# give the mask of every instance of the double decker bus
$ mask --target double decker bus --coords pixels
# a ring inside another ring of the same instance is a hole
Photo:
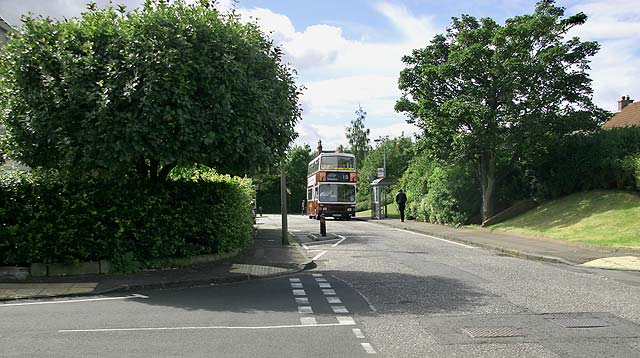
[[[318,219],[322,216],[327,217],[333,217],[337,219],[349,219],[355,216],[356,194],[356,169],[355,156],[351,154],[331,152],[322,152],[308,164],[307,197],[306,212],[309,218],[313,218]]]

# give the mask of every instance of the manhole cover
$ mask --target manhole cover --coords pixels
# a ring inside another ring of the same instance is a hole
[[[495,327],[491,328],[466,328],[461,330],[472,338],[490,338],[513,337],[521,337],[525,336],[523,335],[518,328],[506,327]]]
[[[587,328],[606,327],[611,326],[611,324],[603,320],[596,318],[547,318],[545,319],[550,320],[564,327],[569,328]]]

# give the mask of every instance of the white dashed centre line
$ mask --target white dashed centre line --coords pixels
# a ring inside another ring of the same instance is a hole
[[[376,352],[374,348],[368,343],[361,343],[362,346],[368,354],[376,354]]]
[[[357,328],[352,329],[352,330],[356,338],[362,339],[366,338],[365,337],[361,330]]]

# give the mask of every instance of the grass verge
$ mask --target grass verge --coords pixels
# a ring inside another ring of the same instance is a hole
[[[576,193],[544,204],[517,217],[504,222],[488,227],[489,229],[526,235],[578,242],[601,246],[632,248],[640,248],[640,195],[628,192],[600,190]]]

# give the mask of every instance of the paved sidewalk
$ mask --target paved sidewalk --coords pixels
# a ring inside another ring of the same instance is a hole
[[[85,295],[105,293],[109,292],[159,288],[182,287],[235,282],[293,273],[303,270],[310,260],[293,240],[291,245],[281,245],[281,234],[280,227],[272,227],[265,224],[258,218],[256,239],[253,245],[234,257],[213,263],[181,268],[157,271],[147,271],[126,275],[91,275],[56,277],[30,278],[23,281],[0,281],[0,301],[5,300],[44,297]]]
[[[630,249],[624,249],[614,253],[604,248],[590,247],[576,243],[542,238],[531,238],[482,229],[466,228],[456,228],[410,220],[402,222],[398,219],[385,219],[383,220],[368,220],[368,221],[400,229],[408,230],[438,237],[470,245],[499,251],[509,255],[528,259],[598,268],[621,270],[640,271],[640,250]]]

